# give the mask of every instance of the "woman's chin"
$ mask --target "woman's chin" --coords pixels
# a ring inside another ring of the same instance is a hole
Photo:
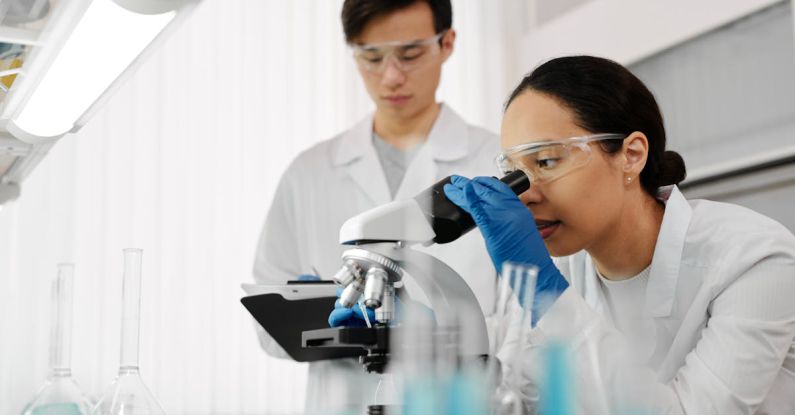
[[[578,252],[583,248],[572,246],[569,244],[561,243],[563,242],[556,238],[549,238],[544,241],[550,256],[555,257],[562,257],[571,255]]]

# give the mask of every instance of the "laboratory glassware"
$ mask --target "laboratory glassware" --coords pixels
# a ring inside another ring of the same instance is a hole
[[[39,392],[26,406],[22,413],[24,415],[88,415],[90,411],[90,404],[71,375],[71,334],[74,264],[63,263],[58,265],[58,273],[52,284],[52,301],[50,347],[50,372],[46,382]]]
[[[125,415],[129,414],[142,415],[165,415],[165,412],[141,378],[138,364],[141,286],[141,262],[142,250],[133,248],[124,249],[123,297],[121,343],[121,363],[118,376],[111,384],[101,398],[94,409],[93,415]]]
[[[529,412],[522,399],[522,393],[532,394],[532,391],[524,390],[527,386],[522,381],[523,371],[526,370],[524,363],[525,353],[530,345],[529,333],[531,327],[533,302],[538,272],[537,266],[505,262],[498,283],[495,310],[496,334],[491,356],[498,356],[502,361],[501,370],[497,370],[495,358],[489,368],[488,375],[496,386],[492,402],[494,415],[521,415]]]

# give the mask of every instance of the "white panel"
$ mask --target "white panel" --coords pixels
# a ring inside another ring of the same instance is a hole
[[[683,154],[688,170],[688,179],[683,187],[686,195],[693,198],[705,198],[743,205],[778,220],[791,230],[795,230],[795,168],[792,164],[751,172],[745,168],[795,156],[795,106],[791,103],[795,92],[795,43],[793,39],[792,5],[789,1],[778,4],[637,63],[630,67],[654,92],[664,115],[669,140],[668,147]]]
[[[792,11],[788,1],[757,13],[638,63],[629,67],[654,92],[663,113],[668,135],[668,147],[680,152],[686,161],[689,180],[698,179],[777,158],[795,154],[795,105],[791,104],[795,92],[795,46],[792,35]]]
[[[742,205],[773,218],[788,227],[791,231],[795,232],[795,215],[792,208],[795,204],[795,165],[789,165],[703,185],[685,189],[684,194],[689,198],[701,198]]]
[[[574,9],[594,0],[538,0],[534,2],[535,4],[534,17],[535,23],[533,26],[538,27],[542,26],[553,20],[570,12]]]
[[[520,70],[526,72],[546,60],[560,56],[576,54],[587,54],[610,58],[624,64],[632,63],[767,6],[782,1],[778,0],[609,0],[596,0],[574,9],[569,13],[526,33],[520,45]]]

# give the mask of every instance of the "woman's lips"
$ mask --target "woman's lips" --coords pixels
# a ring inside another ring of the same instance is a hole
[[[546,239],[554,233],[558,228],[561,222],[557,221],[536,220],[536,224],[537,228],[543,239]]]

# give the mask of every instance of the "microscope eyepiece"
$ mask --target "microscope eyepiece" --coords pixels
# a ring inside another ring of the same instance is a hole
[[[442,244],[454,241],[475,227],[475,222],[469,214],[446,198],[443,188],[445,184],[451,183],[452,176],[448,176],[416,196],[416,200],[434,231],[435,235],[433,242]],[[519,195],[530,189],[530,180],[524,172],[517,170],[499,179],[510,187],[515,194]]]

